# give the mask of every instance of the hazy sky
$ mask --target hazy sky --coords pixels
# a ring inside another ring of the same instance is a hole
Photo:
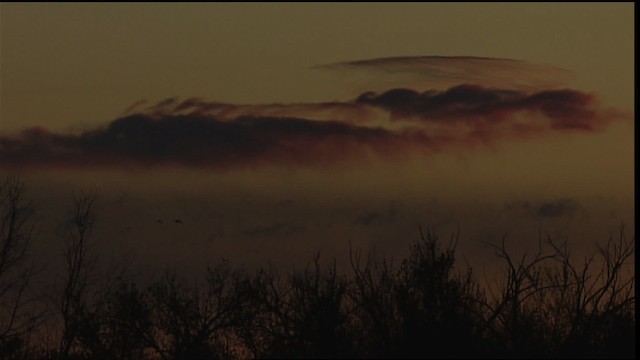
[[[1,3],[0,13],[0,173],[21,172],[40,211],[43,238],[51,237],[73,190],[95,185],[100,194],[98,242],[141,258],[157,253],[156,261],[201,259],[203,253],[242,259],[286,261],[320,248],[341,252],[349,242],[395,251],[416,239],[418,223],[448,232],[459,226],[471,249],[479,238],[494,240],[507,233],[524,241],[536,238],[539,230],[586,239],[585,244],[612,232],[621,221],[633,226],[634,10],[633,3],[368,3],[290,3],[34,4]]]

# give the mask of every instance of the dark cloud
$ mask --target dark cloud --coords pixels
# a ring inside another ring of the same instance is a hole
[[[232,122],[239,118],[267,117],[272,118],[297,118],[307,120],[347,123],[359,125],[390,117],[395,121],[415,121],[416,119],[434,122],[453,122],[467,124],[471,127],[483,127],[500,123],[513,123],[513,131],[560,129],[580,129],[585,130],[600,129],[612,119],[623,115],[619,112],[601,107],[594,95],[571,89],[548,90],[529,92],[511,89],[491,88],[478,85],[461,84],[442,91],[432,89],[422,92],[407,88],[394,88],[381,93],[364,92],[353,101],[321,103],[293,104],[243,105],[226,104],[195,98],[191,98],[181,101],[172,98],[164,100],[147,108],[143,113],[152,117],[174,116],[199,117],[212,117],[219,121]],[[523,121],[522,114],[533,121]],[[550,120],[545,124],[541,119]],[[519,121],[513,121],[519,116]]]
[[[365,226],[369,226],[377,222],[381,219],[383,215],[381,213],[376,211],[371,211],[373,212],[367,212],[361,215],[356,219],[356,223]]]
[[[529,94],[521,91],[485,88],[480,86],[464,84],[442,91],[431,90],[420,93],[410,89],[392,89],[380,94],[369,92],[361,94],[354,102],[381,107],[390,112],[393,119],[417,118],[428,121],[445,121],[470,122],[474,125],[486,125],[487,122],[494,123],[513,120],[516,115],[538,115],[551,121],[550,127],[556,129],[582,129],[589,130],[601,127],[613,117],[613,112],[600,109],[594,95],[568,89],[542,91]],[[532,128],[540,128],[539,122],[530,124]],[[524,128],[526,124],[518,123],[519,127]]]
[[[353,101],[338,103],[248,106],[224,104],[196,99],[181,100],[170,98],[148,107],[141,112],[119,118],[102,127],[79,134],[59,134],[40,128],[27,129],[17,136],[7,137],[0,136],[0,168],[73,167],[77,168],[108,167],[130,168],[171,165],[216,169],[226,169],[270,164],[322,166],[351,161],[360,162],[372,159],[398,160],[414,154],[425,155],[451,147],[568,130],[592,131],[601,129],[620,114],[600,107],[592,95],[569,89],[540,91],[531,93],[516,90],[487,88],[475,85],[459,85],[444,91],[431,90],[420,92],[405,88],[392,89],[379,94],[367,91]],[[279,116],[285,113],[300,116]]]
[[[572,199],[555,199],[557,200],[542,202],[520,201],[516,202],[512,202],[505,204],[505,209],[511,211],[517,211],[528,214],[530,216],[540,218],[558,218],[575,215],[579,211],[581,207],[578,202]]]
[[[106,127],[76,135],[61,135],[37,128],[27,130],[15,138],[0,138],[0,162],[3,167],[49,166],[56,167],[78,167],[178,165],[216,168],[243,167],[266,163],[299,165],[308,164],[320,165],[333,163],[353,157],[363,159],[370,152],[383,156],[392,156],[408,144],[429,146],[427,137],[407,131],[395,132],[381,128],[358,127],[343,123],[326,121],[322,122],[290,118],[242,117],[232,122],[223,122],[210,117],[168,116],[156,118],[138,114],[115,120]]]
[[[579,207],[575,201],[568,199],[561,199],[552,202],[548,202],[540,204],[536,210],[536,215],[540,217],[551,218],[555,218],[565,216],[570,216],[574,214],[578,211]]]
[[[255,226],[248,229],[243,230],[242,233],[244,236],[251,237],[260,237],[283,236],[289,236],[297,234],[305,231],[306,227],[299,225],[293,225],[280,222],[271,225],[267,225]]]
[[[393,222],[398,219],[399,206],[402,205],[396,202],[392,202],[387,208],[380,210],[364,212],[355,219],[355,224],[367,227],[371,226],[375,226],[383,224],[388,224]]]

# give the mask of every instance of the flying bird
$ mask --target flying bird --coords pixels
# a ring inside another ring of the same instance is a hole
[[[174,222],[178,224],[183,224],[183,221],[178,219],[174,219]]]
[[[160,224],[164,224],[164,221],[162,220],[157,220],[156,222]]]

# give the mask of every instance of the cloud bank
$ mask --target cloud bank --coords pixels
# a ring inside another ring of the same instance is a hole
[[[231,122],[221,121],[211,117],[175,116],[168,115],[157,118],[139,114],[118,119],[103,128],[77,135],[57,134],[38,128],[26,130],[16,138],[0,138],[1,162],[3,167],[27,167],[31,166],[52,167],[131,167],[163,165],[174,165],[218,169],[253,166],[267,163],[298,165],[313,165],[334,163],[348,156],[355,158],[364,157],[369,150],[379,154],[390,154],[404,143],[415,144],[427,141],[410,132],[393,132],[379,128],[356,127],[348,124],[326,121],[320,122],[294,118],[252,117],[240,117]]]
[[[369,160],[400,160],[412,156],[426,156],[450,149],[542,136],[555,133],[600,131],[622,114],[600,105],[595,95],[567,88],[557,89],[525,90],[515,87],[493,87],[482,84],[463,83],[444,89],[428,88],[420,91],[410,87],[391,88],[381,92],[366,91],[351,100],[319,103],[246,105],[228,104],[196,98],[169,98],[152,105],[143,99],[131,105],[122,116],[100,127],[81,133],[55,133],[43,128],[30,128],[15,136],[0,136],[0,168],[9,169],[50,168],[144,168],[156,166],[181,166],[214,170],[244,168],[267,165],[282,166],[328,166],[340,163],[360,164]],[[431,76],[464,69],[459,79],[475,79],[468,72],[478,68],[528,69],[527,63],[506,59],[433,57],[377,59],[330,65],[336,67],[373,67],[393,71],[431,71]],[[537,73],[543,73],[549,69],[542,67]]]

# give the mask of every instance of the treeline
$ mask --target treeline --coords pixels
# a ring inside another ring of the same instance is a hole
[[[16,178],[8,178],[0,189],[0,359],[207,359],[230,358],[509,358],[633,358],[635,354],[635,276],[633,270],[634,240],[626,238],[623,231],[590,257],[575,261],[565,245],[547,239],[536,253],[516,258],[508,252],[504,243],[492,245],[505,270],[502,277],[480,285],[470,267],[460,268],[455,258],[455,236],[444,242],[431,232],[422,230],[408,257],[396,265],[372,252],[350,251],[350,268],[345,274],[337,271],[335,261],[322,263],[317,253],[305,268],[284,273],[270,267],[252,271],[221,261],[208,269],[204,281],[194,284],[169,272],[145,287],[127,279],[126,273],[100,274],[95,266],[97,259],[90,249],[91,233],[95,225],[94,210],[95,192],[76,197],[63,239],[65,274],[64,282],[43,297],[30,284],[36,269],[29,260],[27,251],[31,234],[31,213],[23,200],[23,186]]]

